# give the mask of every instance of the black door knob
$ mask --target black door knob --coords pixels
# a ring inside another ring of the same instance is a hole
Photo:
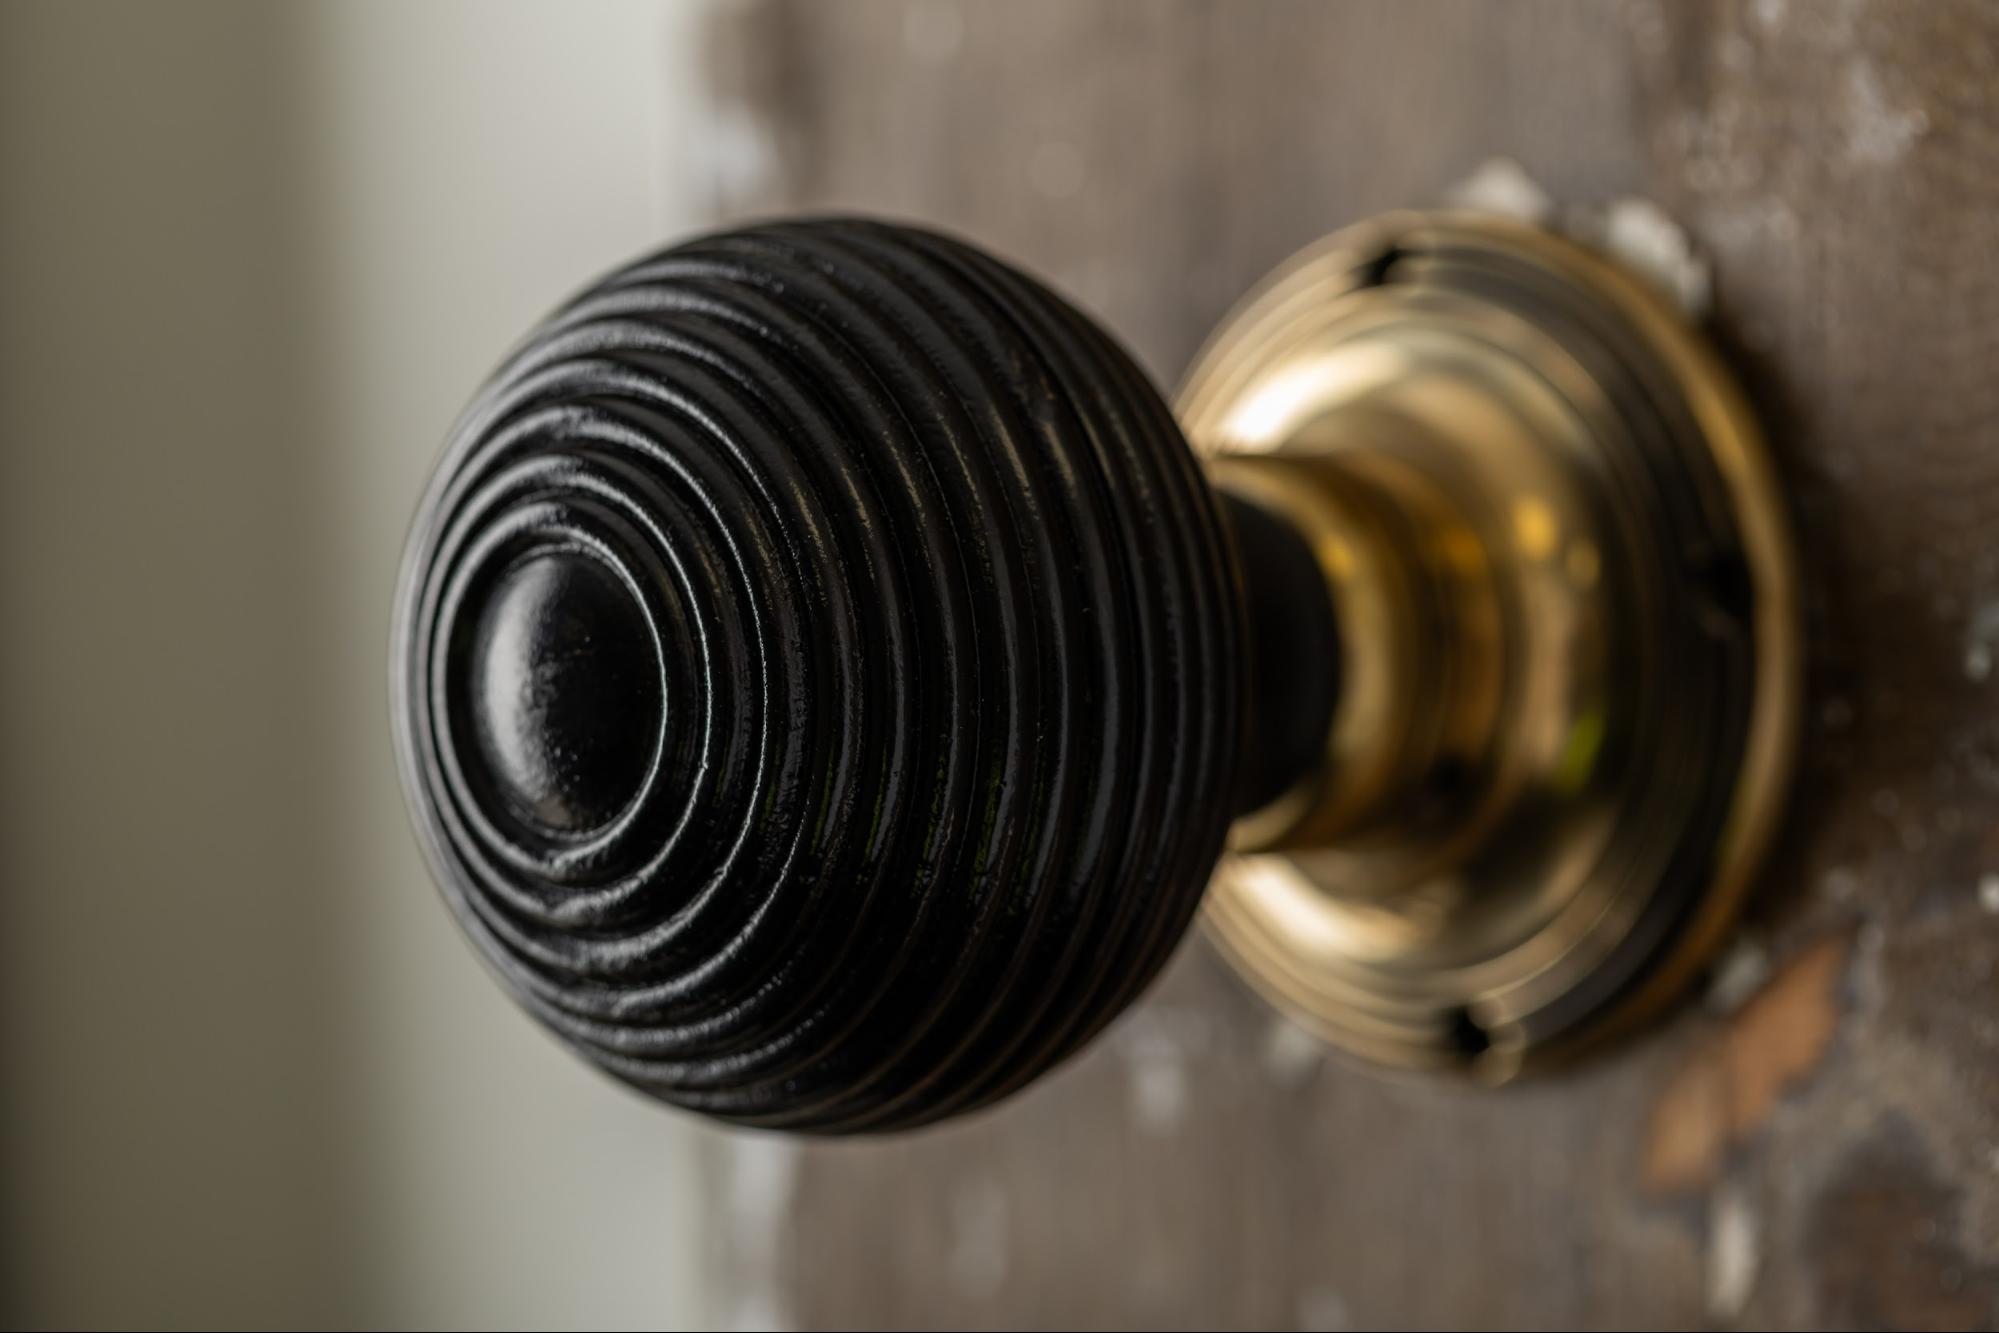
[[[1237,816],[1239,847],[1300,858],[1392,823],[1437,847],[1463,840],[1443,814],[1519,748],[1493,730],[1459,744],[1472,695],[1502,700],[1509,675],[1443,622],[1477,618],[1431,560],[1410,499],[1374,538],[1353,488],[1369,469],[1286,477],[1339,449],[1217,465],[1210,483],[1167,406],[1120,348],[1073,307],[1012,267],[957,241],[915,228],[844,219],[778,223],[699,238],[616,271],[550,317],[512,355],[458,423],[415,522],[399,591],[394,671],[399,758],[425,850],[455,915],[503,983],[536,1017],[609,1073],[667,1101],[746,1124],[829,1132],[904,1128],[990,1104],[1074,1052],[1144,988],[1185,933]],[[1730,776],[1747,764],[1741,716],[1757,697],[1753,651],[1718,685],[1711,712],[1735,730],[1694,757]],[[1493,1043],[1462,1041],[1471,1001],[1446,999],[1413,1043],[1470,1062]],[[1717,841],[1726,801],[1706,813],[1646,814],[1650,838]],[[1357,612],[1388,598],[1443,598],[1414,632]],[[1725,505],[1700,538],[1732,558],[1740,545]],[[1358,553],[1401,572],[1375,584],[1340,562]],[[1293,503],[1315,476],[1332,499],[1319,519]],[[1662,949],[1646,946],[1621,985],[1655,973]],[[1382,686],[1383,652],[1407,669]]]

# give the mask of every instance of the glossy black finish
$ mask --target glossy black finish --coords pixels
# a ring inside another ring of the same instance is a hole
[[[398,596],[396,668],[399,754],[422,838],[451,908],[503,982],[541,1020],[606,1070],[669,1101],[744,1123],[824,1132],[901,1128],[989,1104],[1069,1055],[1140,991],[1183,936],[1235,810],[1246,704],[1244,615],[1229,530],[1163,401],[1110,339],[1055,295],[990,257],[936,234],[866,221],[824,220],[765,226],[702,238],[615,272],[543,324],[514,354],[459,423],[417,519]]]
[[[606,825],[640,793],[660,744],[662,664],[641,604],[606,564],[560,548],[530,552],[510,565],[481,593],[483,605],[467,645],[460,652],[453,698],[467,710],[465,730],[476,739],[480,763],[474,781],[482,785],[487,806],[548,835],[581,835]]]

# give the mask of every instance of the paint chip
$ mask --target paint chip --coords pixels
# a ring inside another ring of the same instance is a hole
[[[1898,108],[1891,105],[1874,66],[1859,59],[1848,67],[1845,105],[1848,158],[1854,163],[1869,166],[1889,166],[1899,161],[1930,128],[1928,114],[1920,108]]]
[[[1732,1320],[1742,1315],[1754,1290],[1760,1264],[1760,1229],[1758,1219],[1742,1191],[1728,1187],[1717,1194],[1709,1220],[1709,1251],[1707,1267],[1707,1302],[1709,1313],[1716,1318]]]
[[[1987,873],[1981,877],[1978,883],[1978,900],[1981,907],[1986,913],[1999,915],[1999,874]]]
[[[1714,967],[1706,998],[1710,1008],[1719,1013],[1728,1014],[1736,1012],[1760,990],[1769,978],[1771,967],[1768,951],[1752,937],[1744,935],[1737,938]]]
[[[1725,1030],[1699,1047],[1666,1086],[1653,1110],[1641,1172],[1643,1186],[1654,1193],[1677,1194],[1703,1189],[1717,1177],[1729,1148],[1756,1133],[1789,1090],[1815,1070],[1830,1046],[1841,1015],[1838,986],[1854,937],[1844,933],[1820,940],[1789,960],[1738,1010]]]
[[[1642,198],[1626,198],[1615,201],[1606,212],[1602,222],[1604,247],[1664,292],[1684,311],[1697,318],[1705,315],[1711,307],[1712,275],[1710,264],[1695,248],[1691,236],[1658,205]]]
[[[1517,161],[1510,158],[1498,157],[1487,161],[1447,194],[1447,201],[1455,207],[1498,214],[1530,222],[1547,223],[1554,213],[1554,202]]]
[[[1995,648],[1999,648],[1999,602],[1982,606],[1971,617],[1966,630],[1963,658],[1964,675],[1974,683],[1984,683],[1992,676],[1995,660]]]

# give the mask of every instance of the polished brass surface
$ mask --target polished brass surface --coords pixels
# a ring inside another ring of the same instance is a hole
[[[1336,606],[1343,648],[1341,694],[1319,764],[1281,796],[1239,819],[1204,908],[1212,934],[1258,988],[1329,1041],[1375,1062],[1502,1080],[1645,1018],[1686,982],[1729,927],[1778,815],[1795,737],[1799,665],[1795,580],[1782,502],[1755,423],[1727,372],[1672,306],[1613,264],[1578,245],[1522,224],[1467,215],[1400,214],[1338,234],[1291,261],[1232,315],[1197,362],[1177,409],[1217,484],[1288,518],[1316,551]]]

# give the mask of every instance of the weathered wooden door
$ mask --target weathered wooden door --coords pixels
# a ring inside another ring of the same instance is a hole
[[[1775,439],[1809,570],[1810,701],[1801,779],[1781,850],[1715,983],[1662,1028],[1572,1075],[1494,1093],[1390,1081],[1340,1065],[1270,1014],[1196,938],[1145,1002],[1063,1072],[975,1121],[887,1142],[803,1146],[718,1134],[727,1272],[738,1320],[814,1326],[1545,1326],[1980,1327],[1999,1321],[1999,427],[1999,11],[1973,0],[1650,0],[1644,3],[1202,3],[1196,0],[770,3],[726,10],[710,50],[730,215],[835,207],[904,215],[957,229],[1045,274],[1120,332],[1164,385],[1244,288],[1302,243],[1364,214],[1437,200],[1487,159],[1510,156],[1563,205],[1645,195],[1685,224],[1712,265],[1717,334],[1742,368]]]

